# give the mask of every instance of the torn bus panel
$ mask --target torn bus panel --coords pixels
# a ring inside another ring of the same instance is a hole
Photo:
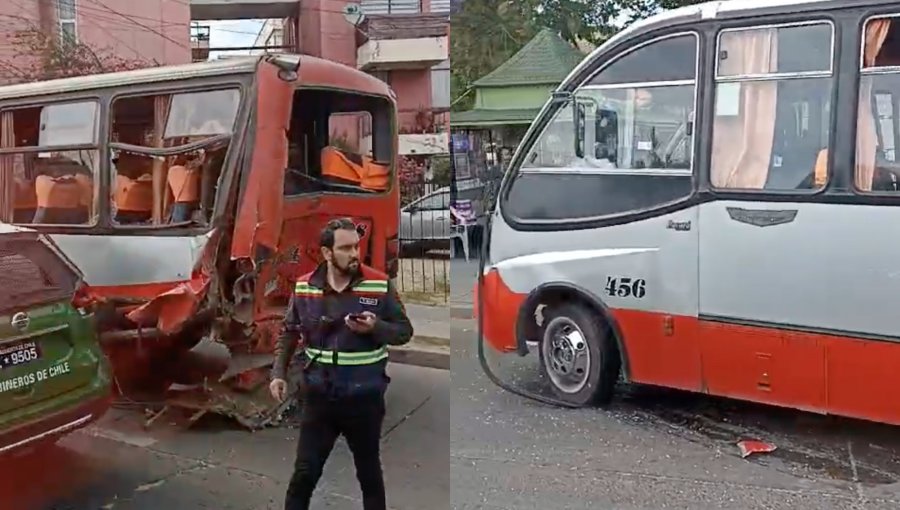
[[[141,327],[154,326],[162,335],[169,335],[178,331],[181,325],[199,310],[201,299],[205,296],[209,283],[209,278],[202,276],[179,285],[127,313],[126,317]]]

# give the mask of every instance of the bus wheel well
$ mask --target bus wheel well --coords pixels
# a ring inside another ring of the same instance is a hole
[[[565,286],[550,286],[542,289],[536,289],[523,305],[518,318],[517,337],[520,353],[528,353],[526,342],[539,342],[542,336],[543,310],[548,307],[554,307],[564,303],[576,303],[594,312],[599,319],[603,330],[614,339],[614,344],[621,361],[620,365],[621,375],[628,381],[628,368],[627,357],[620,331],[604,304],[581,289]]]

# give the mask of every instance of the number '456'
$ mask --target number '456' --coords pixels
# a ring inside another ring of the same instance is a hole
[[[644,279],[636,279],[628,277],[608,277],[606,282],[605,291],[607,295],[624,298],[633,297],[640,299],[646,295],[646,283]]]

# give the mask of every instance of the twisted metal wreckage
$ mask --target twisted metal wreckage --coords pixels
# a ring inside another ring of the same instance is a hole
[[[205,226],[175,226],[168,231],[107,230],[90,233],[59,228],[46,233],[83,273],[85,284],[75,298],[94,310],[100,341],[113,366],[119,404],[151,408],[148,425],[172,407],[194,410],[190,423],[209,412],[230,416],[252,430],[276,421],[291,402],[275,403],[266,393],[269,366],[286,305],[297,276],[313,268],[318,259],[317,232],[334,216],[350,216],[361,232],[361,258],[369,264],[390,271],[397,258],[398,185],[376,191],[325,194],[317,192],[285,197],[285,171],[289,168],[289,136],[300,115],[319,115],[317,123],[330,114],[379,102],[374,117],[384,133],[375,141],[384,169],[393,167],[397,146],[395,96],[386,84],[357,70],[317,58],[290,55],[243,59],[216,63],[136,71],[103,77],[76,78],[42,85],[44,95],[84,94],[87,89],[143,87],[148,95],[181,82],[212,88],[238,83],[245,91],[232,133],[230,144],[218,182],[210,192],[212,213]],[[136,148],[112,141],[108,148],[137,151],[163,161],[177,150],[161,146]],[[295,102],[295,94],[333,94],[332,99]],[[3,90],[18,100],[32,91]],[[211,146],[218,137],[201,142]]]

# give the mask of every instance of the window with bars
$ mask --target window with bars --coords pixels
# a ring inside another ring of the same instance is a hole
[[[431,72],[432,106],[435,108],[449,108],[451,99],[450,86],[450,63],[449,60],[432,67]]]
[[[58,12],[59,34],[62,42],[73,43],[77,42],[77,23],[76,0],[57,0]]]
[[[430,7],[430,11],[433,13],[449,13],[451,10],[451,0],[431,0]]]
[[[363,14],[413,14],[421,12],[421,0],[362,0],[360,4]]]

